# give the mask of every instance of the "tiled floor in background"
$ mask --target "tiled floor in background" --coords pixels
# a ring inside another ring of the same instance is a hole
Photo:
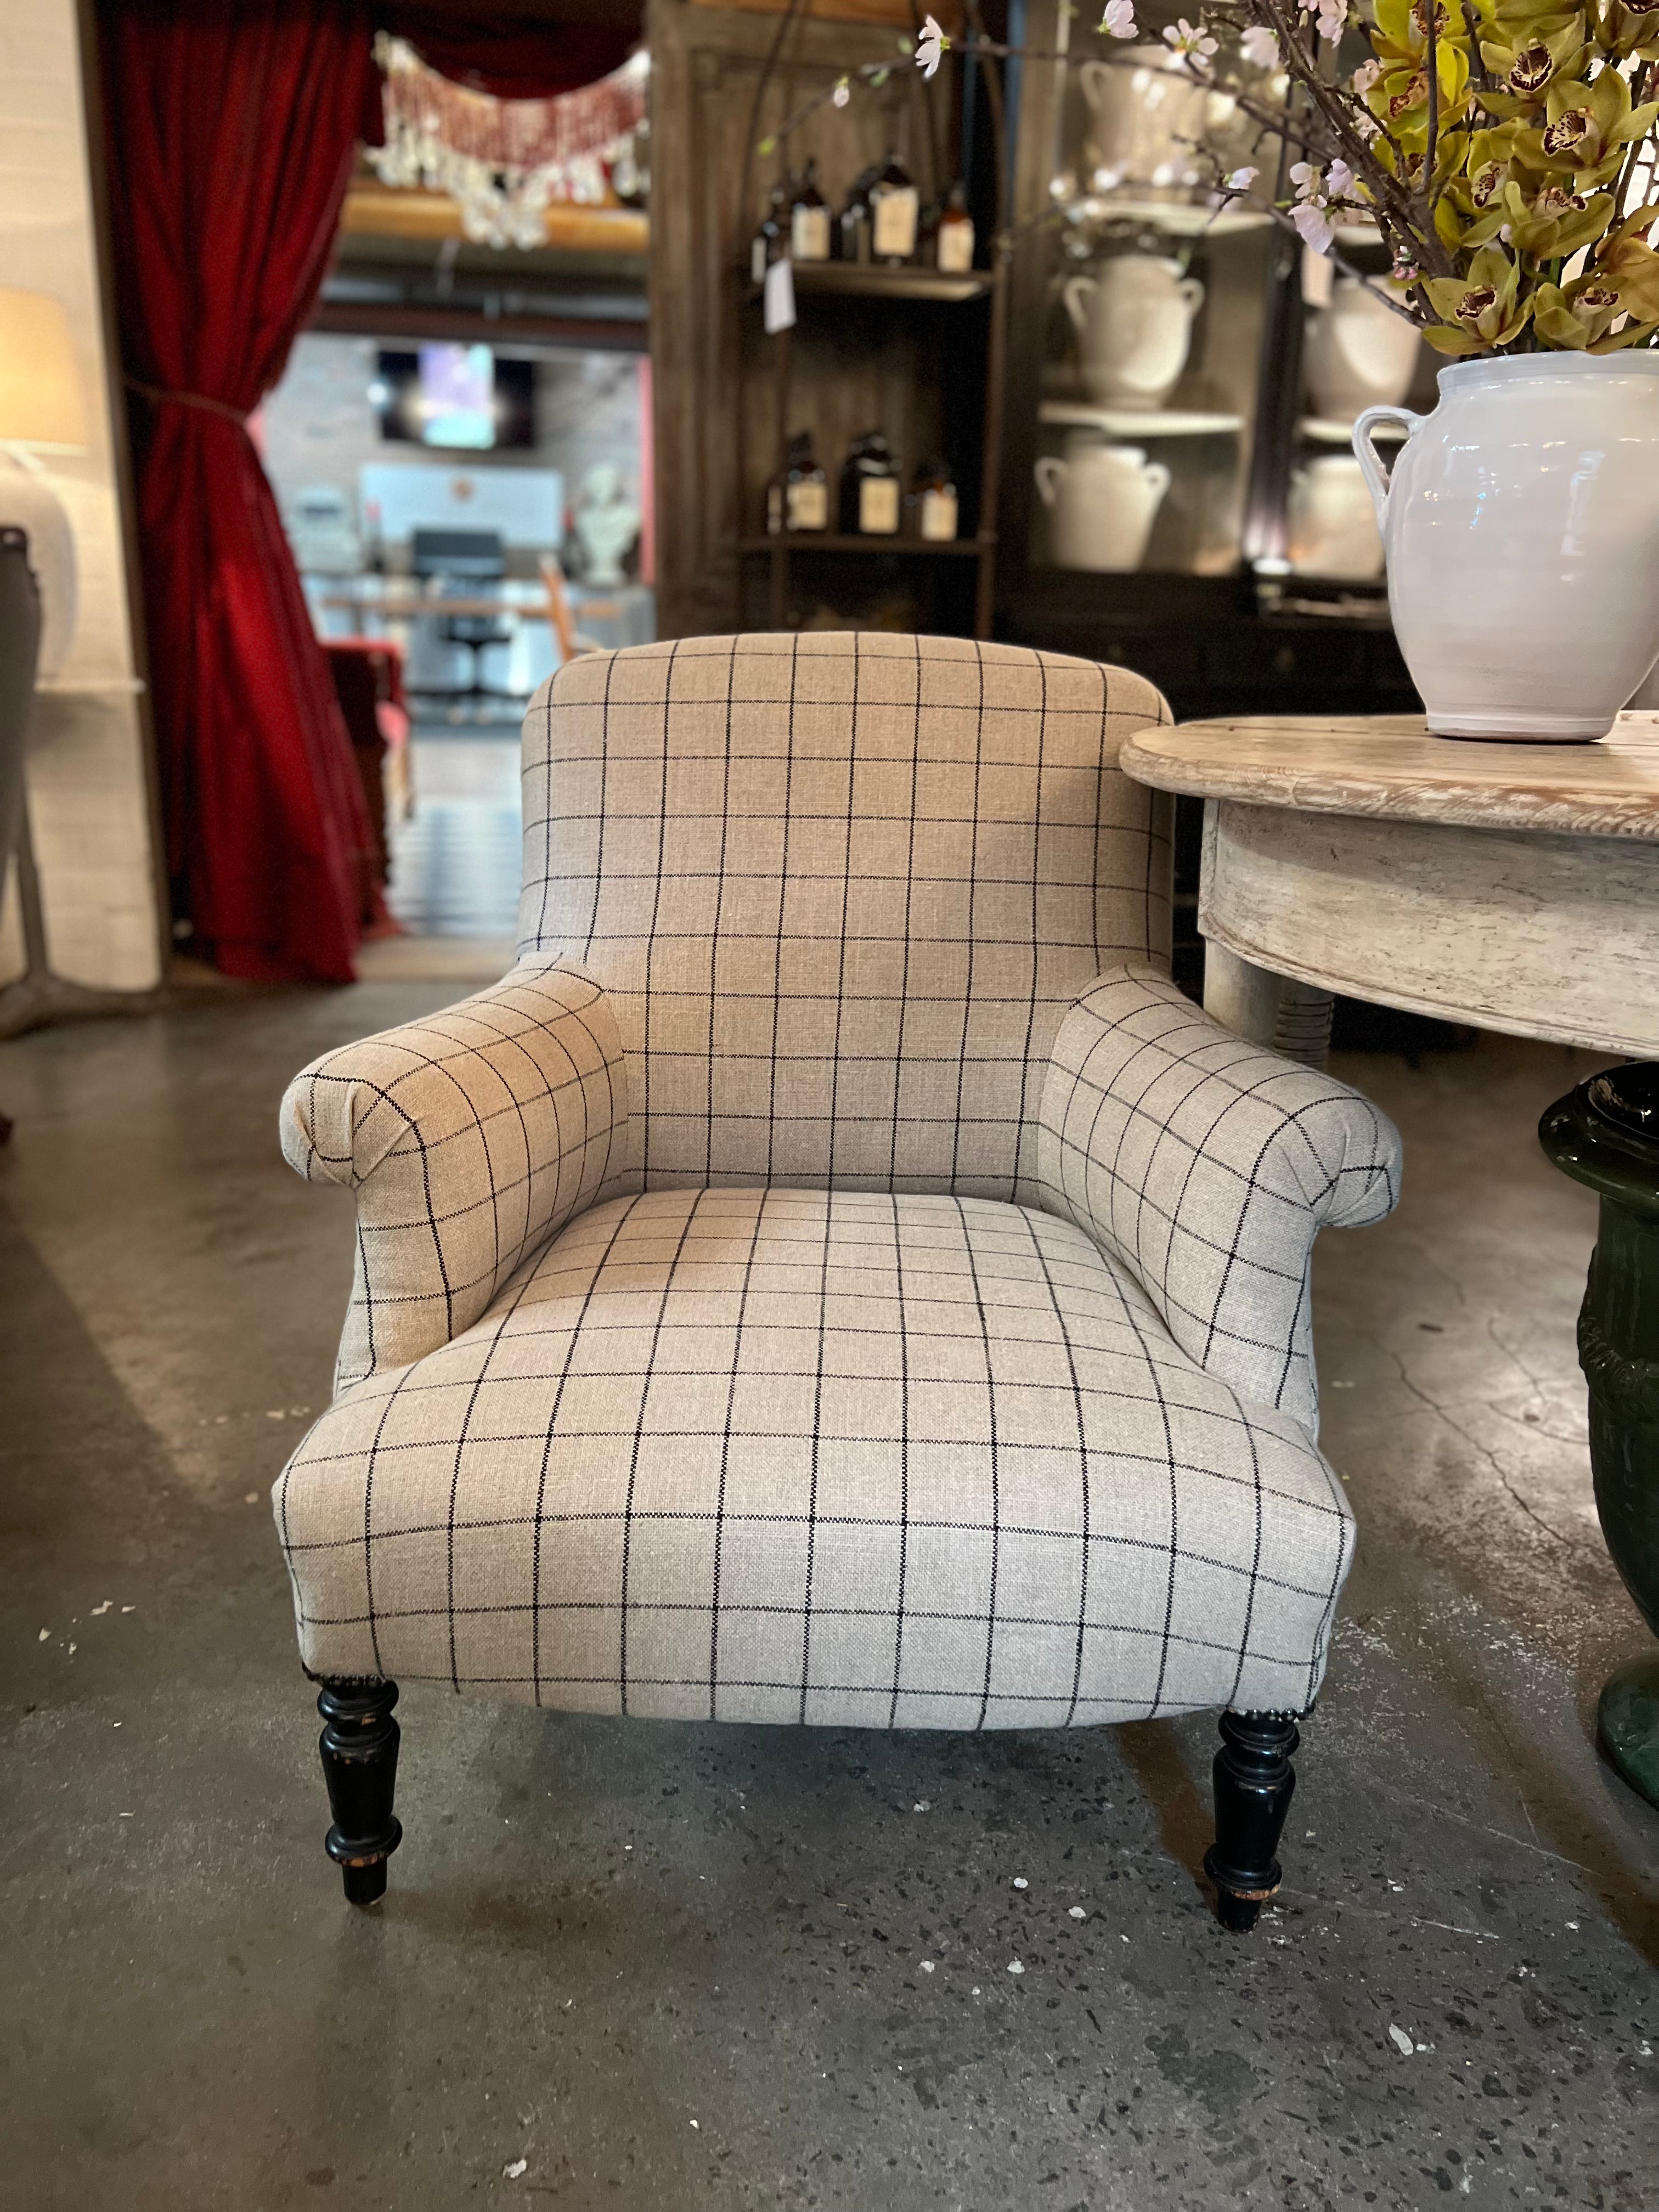
[[[388,822],[392,864],[387,899],[392,914],[411,936],[510,939],[514,932],[520,868],[520,739],[517,731],[470,733],[416,727],[410,742],[410,777],[415,805],[409,820]]]

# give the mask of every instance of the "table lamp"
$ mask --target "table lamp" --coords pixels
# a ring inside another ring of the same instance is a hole
[[[0,522],[24,529],[40,594],[42,622],[39,667],[41,676],[56,675],[70,651],[76,620],[76,550],[70,520],[40,458],[84,452],[88,432],[79,374],[67,316],[61,303],[46,294],[0,288]]]

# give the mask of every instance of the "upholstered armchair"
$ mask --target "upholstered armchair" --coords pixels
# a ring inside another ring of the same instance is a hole
[[[398,1679],[590,1713],[890,1729],[1066,1728],[1218,1709],[1217,1841],[1206,1861],[1227,1924],[1247,1928],[1273,1887],[1297,1727],[1318,1691],[1353,1535],[1342,1489],[1318,1450],[1308,1274],[1318,1227],[1378,1219],[1395,1198],[1399,1144],[1387,1119],[1352,1090],[1220,1029],[1169,982],[1169,804],[1118,770],[1121,739],[1167,712],[1149,684],[1122,671],[1010,647],[881,635],[764,635],[645,647],[570,662],[532,703],[524,732],[525,859],[518,964],[500,983],[438,1014],[324,1056],[295,1079],[283,1105],[284,1151],[301,1174],[356,1191],[357,1265],[332,1401],[281,1474],[273,1496],[307,1673],[320,1683],[332,1856],[356,1903],[377,1899],[401,1831],[392,1813]]]

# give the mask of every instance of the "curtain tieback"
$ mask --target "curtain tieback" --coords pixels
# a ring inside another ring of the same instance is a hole
[[[245,429],[248,418],[246,412],[230,404],[205,395],[181,390],[169,390],[154,386],[128,375],[124,377],[124,382],[129,389],[155,404],[176,404],[198,409],[222,417]]]

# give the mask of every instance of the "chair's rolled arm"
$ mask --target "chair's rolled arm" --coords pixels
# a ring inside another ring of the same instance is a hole
[[[1156,969],[1133,966],[1102,976],[1066,1012],[1057,1036],[1038,1116],[1037,1172],[1045,1203],[1077,1221],[1139,1279],[1178,1344],[1248,1397],[1279,1407],[1316,1432],[1318,1405],[1310,1312],[1310,1265],[1318,1229],[1374,1223],[1390,1212],[1400,1190],[1401,1141],[1389,1119],[1352,1087],[1238,1036],[1208,1018]]]
[[[358,1198],[356,1278],[337,1367],[337,1389],[429,1352],[477,1321],[516,1268],[598,1193],[619,1150],[629,1113],[623,1049],[612,1012],[599,986],[576,967],[547,963],[519,967],[497,984],[428,1018],[353,1043],[317,1060],[292,1081],[283,1102],[281,1125],[284,1156],[306,1179],[351,1187]]]

